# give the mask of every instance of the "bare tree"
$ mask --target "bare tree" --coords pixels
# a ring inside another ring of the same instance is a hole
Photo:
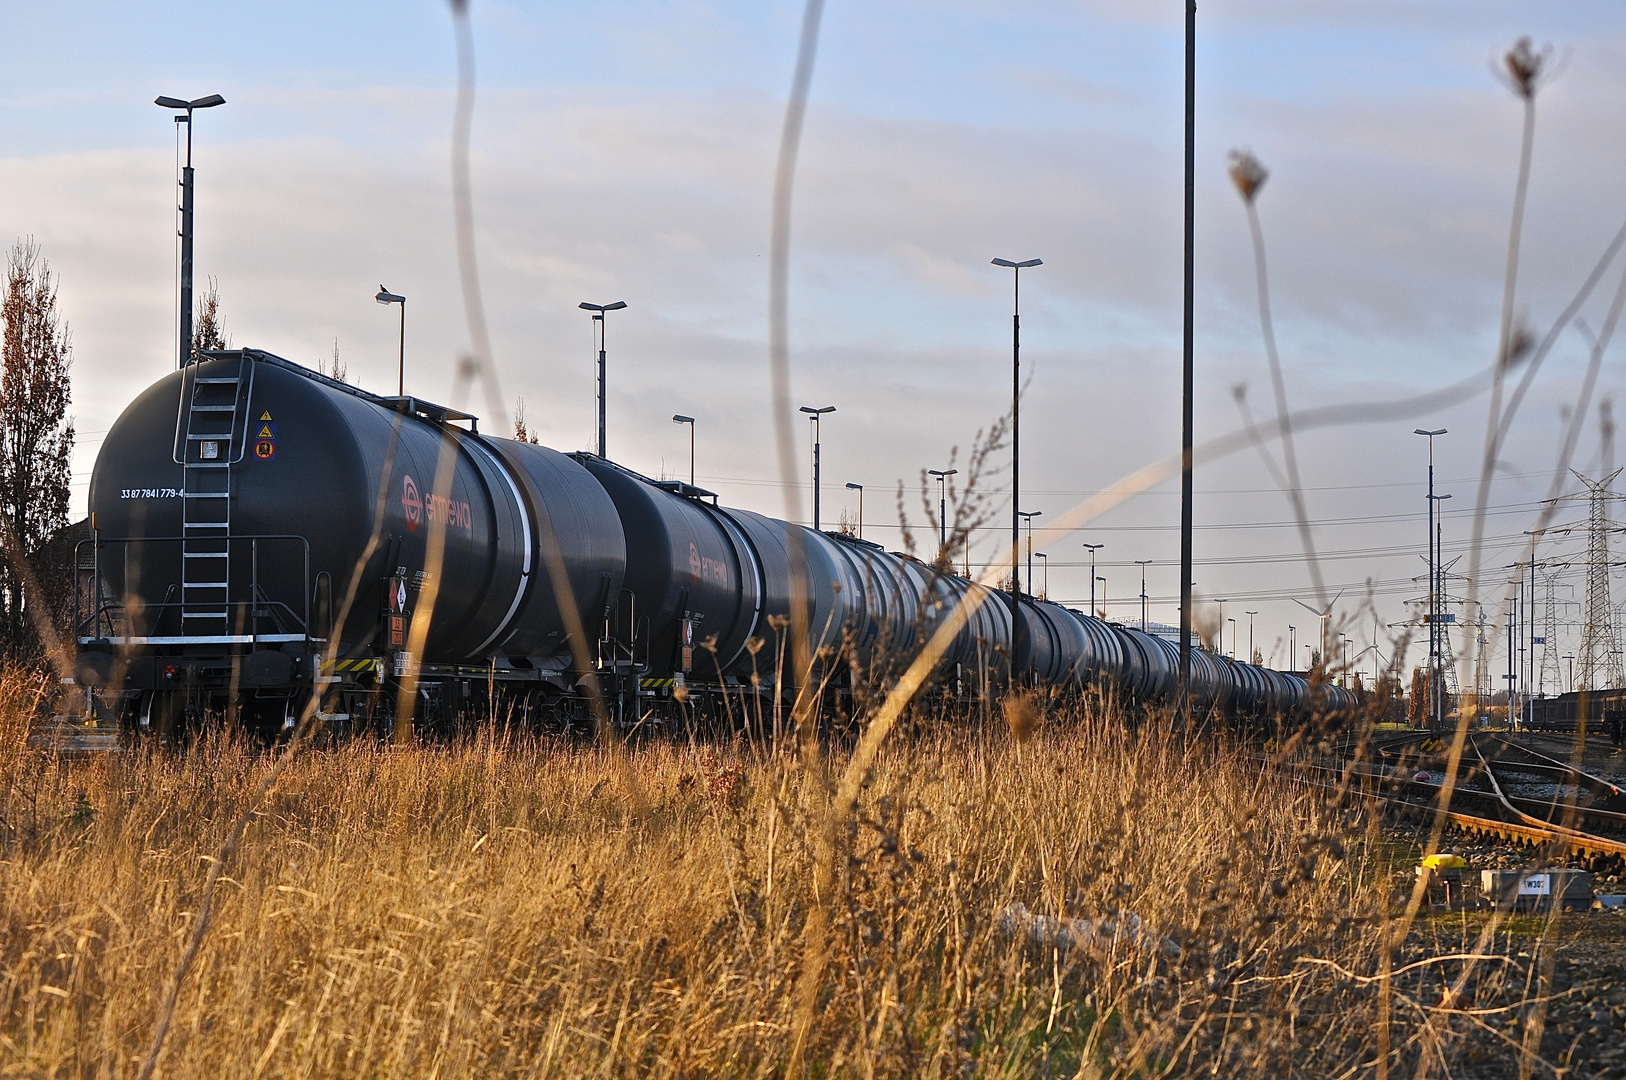
[[[524,400],[520,397],[516,399],[516,406],[514,426],[514,439],[519,442],[535,444],[539,443],[538,437],[530,431],[526,424]]]
[[[322,358],[318,358],[318,372],[342,383],[348,383],[347,367],[341,359],[338,338],[335,339],[330,360]]]
[[[14,244],[8,255],[4,298],[0,308],[4,347],[0,349],[0,520],[8,556],[0,567],[0,598],[4,605],[4,646],[15,654],[37,652],[40,637],[31,622],[34,616],[55,621],[52,612],[31,612],[25,589],[38,568],[17,565],[19,553],[27,553],[33,562],[46,555],[47,542],[66,528],[74,425],[67,411],[70,400],[71,333],[58,314],[55,280],[32,237]]]
[[[1407,719],[1411,727],[1427,727],[1432,713],[1429,698],[1429,680],[1421,668],[1415,668],[1413,672]]]
[[[194,357],[200,352],[230,348],[230,342],[224,330],[219,311],[220,303],[217,280],[210,276],[207,291],[198,299],[191,351]]]

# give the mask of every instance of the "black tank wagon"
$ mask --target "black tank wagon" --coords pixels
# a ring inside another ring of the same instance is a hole
[[[622,725],[677,716],[675,695],[700,712],[729,692],[790,694],[794,673],[779,664],[779,640],[798,601],[814,650],[832,658],[827,685],[839,697],[857,670],[882,678],[887,663],[907,659],[965,596],[976,604],[938,669],[963,691],[1013,682],[1071,689],[1112,686],[1132,700],[1153,701],[1172,693],[1180,653],[1171,643],[1044,601],[995,592],[876,545],[720,505],[714,494],[679,482],[655,481],[588,453],[568,454],[479,432],[475,417],[411,397],[378,397],[259,350],[215,352],[150,386],[117,419],[99,452],[90,487],[92,538],[79,546],[76,680],[136,729],[163,732],[232,709],[270,732],[288,725],[316,687],[332,727],[388,729],[403,680],[415,689],[417,719],[432,726],[489,709],[583,719],[591,686]],[[1250,715],[1291,714],[1313,700],[1305,680],[1193,650],[1193,685],[1201,707]],[[1319,687],[1314,705],[1334,709],[1351,704],[1343,690]]]

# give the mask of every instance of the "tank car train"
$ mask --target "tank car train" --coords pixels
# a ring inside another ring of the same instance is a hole
[[[139,731],[169,732],[227,710],[270,733],[289,726],[316,689],[330,727],[389,730],[404,680],[417,724],[432,726],[494,709],[569,722],[584,718],[592,695],[623,725],[719,711],[728,695],[786,696],[794,684],[781,642],[797,602],[833,700],[913,652],[962,598],[977,602],[934,675],[942,693],[979,694],[1014,683],[1068,690],[1108,688],[1135,702],[1155,702],[1175,690],[1179,650],[1170,642],[1039,599],[996,592],[875,544],[720,505],[714,494],[682,482],[652,480],[590,453],[567,453],[478,431],[477,418],[415,398],[376,396],[260,350],[215,351],[147,388],[112,425],[96,461],[89,494],[92,535],[77,551],[75,679],[103,709]],[[1346,692],[1194,648],[1190,662],[1196,705],[1230,715],[1261,717],[1349,705]]]

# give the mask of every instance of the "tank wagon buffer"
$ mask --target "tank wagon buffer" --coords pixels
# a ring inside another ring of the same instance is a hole
[[[431,727],[484,716],[568,723],[587,720],[595,693],[618,725],[721,712],[725,693],[794,694],[796,677],[785,640],[795,602],[823,669],[814,673],[839,699],[854,676],[909,657],[968,593],[976,605],[939,665],[943,687],[972,694],[1009,681],[1069,687],[1112,684],[1131,699],[1153,701],[1172,693],[1179,664],[1176,646],[1057,605],[996,593],[875,545],[719,505],[713,494],[684,483],[651,480],[589,453],[569,454],[480,432],[475,417],[415,398],[376,396],[259,350],[212,352],[145,390],[114,423],[100,450],[90,486],[91,537],[76,550],[76,681],[131,728],[162,734],[230,711],[270,736],[292,725],[314,690],[333,729],[390,731],[403,683],[415,693],[415,721]],[[1291,714],[1313,704],[1304,679],[1193,651],[1193,687],[1200,706],[1245,715]],[[1337,688],[1321,687],[1318,707],[1346,706]]]

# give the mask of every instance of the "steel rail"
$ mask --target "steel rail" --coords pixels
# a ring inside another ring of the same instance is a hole
[[[1519,799],[1516,794],[1510,797],[1504,791],[1491,766],[1476,744],[1472,751],[1480,757],[1480,762],[1485,768],[1485,774],[1496,791],[1496,796],[1508,810],[1528,822],[1568,834],[1603,840],[1602,836],[1559,823],[1548,818],[1533,817],[1514,805],[1515,801],[1547,810],[1570,813],[1578,818],[1592,817],[1598,820],[1626,820],[1620,815],[1603,810],[1589,810],[1574,803],[1562,803],[1556,802],[1538,803],[1531,799]]]
[[[1438,815],[1450,824],[1466,831],[1534,844],[1556,844],[1583,855],[1626,856],[1626,842],[1547,822],[1523,813],[1508,803],[1498,790],[1495,794],[1458,787],[1454,794],[1470,798],[1497,799],[1504,811],[1522,819],[1516,823],[1448,809],[1442,810],[1436,803],[1383,794],[1363,787],[1356,794],[1391,806]],[[1355,785],[1348,783],[1332,784],[1299,776],[1289,776],[1294,781],[1343,796],[1348,796]],[[1275,765],[1281,770],[1304,769],[1344,777],[1345,771],[1306,762],[1293,763],[1281,762]],[[1386,777],[1369,772],[1351,771],[1348,779],[1363,778],[1381,783],[1385,781],[1415,783],[1400,777]]]
[[[1534,809],[1540,812],[1571,813],[1578,819],[1607,823],[1626,830],[1626,814],[1604,808],[1585,805],[1578,801],[1573,803],[1559,801],[1557,796],[1548,801],[1508,794],[1502,790],[1500,781],[1495,774],[1496,765],[1485,758],[1475,745],[1475,752],[1479,753],[1484,772],[1491,782],[1498,798],[1516,813],[1524,814],[1522,808]],[[1551,815],[1535,818],[1556,825]]]
[[[1499,736],[1491,736],[1494,740],[1518,751],[1539,759],[1553,767],[1558,768],[1588,781],[1588,785],[1597,788],[1605,789],[1617,796],[1623,794],[1622,788],[1608,780],[1558,759],[1553,758]]]
[[[1434,805],[1368,791],[1359,793],[1361,797],[1413,811],[1433,814],[1463,831],[1541,846],[1546,845],[1561,846],[1576,854],[1598,856],[1626,856],[1626,842],[1616,841],[1575,830],[1561,830],[1557,826],[1520,824],[1442,809]],[[1293,776],[1295,782],[1344,796],[1351,793],[1347,788]]]

